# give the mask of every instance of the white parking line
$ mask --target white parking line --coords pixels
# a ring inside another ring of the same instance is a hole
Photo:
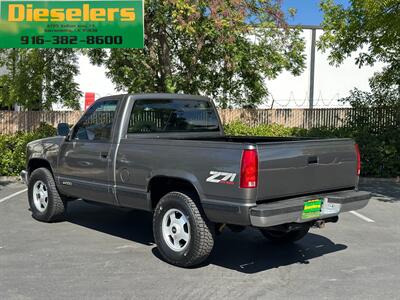
[[[350,213],[369,223],[375,223],[375,221],[359,213],[354,211],[350,211]]]
[[[0,203],[1,203],[10,199],[23,193],[27,191],[28,190],[27,188],[25,189],[10,195],[4,198],[0,199]]]

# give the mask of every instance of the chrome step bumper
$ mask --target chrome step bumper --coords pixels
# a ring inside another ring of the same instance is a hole
[[[252,226],[259,227],[268,227],[290,223],[302,223],[334,217],[344,212],[361,209],[367,205],[371,197],[371,193],[360,191],[345,191],[333,193],[289,199],[268,203],[264,203],[250,209],[250,219]],[[334,213],[323,213],[317,218],[305,219],[307,220],[302,219],[302,215],[304,207],[304,203],[313,199],[322,199],[327,203],[335,205],[338,207],[338,212]]]

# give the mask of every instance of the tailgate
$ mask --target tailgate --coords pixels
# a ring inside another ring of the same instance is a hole
[[[259,175],[257,200],[262,200],[315,193],[346,188],[351,188],[355,186],[357,178],[356,174],[357,164],[357,157],[353,140],[349,139],[330,139],[326,140],[310,140],[286,142],[274,143],[263,143],[257,144],[259,159]]]

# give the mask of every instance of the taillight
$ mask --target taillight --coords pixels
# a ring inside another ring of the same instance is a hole
[[[361,157],[359,148],[358,144],[355,144],[355,147],[357,159],[357,168],[356,172],[357,176],[360,176],[361,168]]]
[[[257,150],[244,150],[242,156],[241,167],[240,188],[255,188],[257,187],[258,177],[258,157]]]

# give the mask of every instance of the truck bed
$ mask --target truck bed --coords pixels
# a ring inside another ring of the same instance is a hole
[[[263,202],[290,197],[315,194],[333,191],[352,189],[356,186],[356,173],[357,161],[354,143],[351,139],[331,139],[286,137],[265,137],[243,136],[236,137],[226,136],[227,137],[204,138],[189,138],[184,140],[197,140],[219,144],[220,143],[231,143],[247,145],[253,145],[258,150],[259,162],[259,181],[257,191],[257,202]]]
[[[254,144],[267,143],[286,142],[297,141],[320,140],[320,138],[306,137],[270,137],[248,136],[221,136],[223,137],[191,138],[184,138],[182,139],[191,140],[195,140],[212,141],[219,142],[242,143],[249,143]]]

